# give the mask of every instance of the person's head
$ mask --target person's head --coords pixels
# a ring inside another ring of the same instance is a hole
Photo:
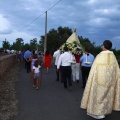
[[[37,59],[34,63],[34,66],[37,67],[38,67],[39,62],[38,61]]]
[[[112,47],[112,42],[110,40],[106,40],[103,42],[102,49],[103,50],[110,50]]]
[[[37,57],[37,54],[33,54],[33,59],[37,59],[38,55]]]
[[[86,47],[85,50],[86,53],[90,53],[90,48]]]
[[[64,51],[68,51],[68,49],[65,45],[64,50]]]
[[[49,54],[49,50],[46,50],[45,55],[48,56]]]

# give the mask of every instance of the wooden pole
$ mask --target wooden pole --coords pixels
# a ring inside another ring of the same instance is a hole
[[[47,48],[47,11],[44,13],[46,13],[45,16],[45,33],[44,46],[44,54],[46,52]]]

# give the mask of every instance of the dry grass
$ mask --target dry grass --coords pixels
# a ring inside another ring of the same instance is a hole
[[[19,65],[18,64],[14,65],[13,69],[12,67],[10,71],[6,73],[2,79],[0,79],[0,120],[9,120],[14,116],[17,114],[17,102],[16,98],[15,85],[15,81],[19,80],[18,79],[18,73]]]

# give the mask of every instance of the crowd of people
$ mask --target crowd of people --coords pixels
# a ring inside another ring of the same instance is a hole
[[[51,65],[51,61],[54,61],[54,63],[56,71],[56,81],[61,81],[63,84],[64,89],[68,89],[69,91],[73,90],[72,88],[73,82],[80,83],[80,79],[82,81],[82,85],[81,86],[84,90],[83,96],[80,104],[80,108],[88,110],[87,111],[87,115],[88,115],[96,119],[100,119],[105,118],[105,115],[111,114],[113,110],[120,111],[120,64],[117,60],[114,54],[110,49],[112,48],[112,42],[109,40],[105,40],[102,45],[101,48],[102,52],[99,53],[96,57],[91,53],[89,48],[85,48],[85,50],[83,54],[82,55],[78,53],[76,49],[76,51],[70,50],[65,46],[64,48],[64,52],[62,54],[59,48],[61,46],[57,46],[56,51],[55,50],[52,56],[48,50],[43,54],[39,52],[36,50],[30,51],[29,48],[25,51],[21,53],[19,50],[17,59],[23,59],[27,74],[28,73],[30,73],[30,77],[33,81],[33,86],[37,91],[39,88],[39,80],[41,83],[42,69],[44,66],[46,70],[46,74],[49,74],[50,67]],[[23,57],[19,57],[19,53],[21,56]]]
[[[72,88],[72,82],[77,82],[78,84],[81,79],[82,81],[82,87],[85,88],[86,83],[89,73],[91,67],[94,60],[94,56],[90,53],[90,49],[88,48],[85,49],[85,53],[82,55],[78,52],[72,50],[71,48],[70,52],[67,47],[64,47],[64,53],[61,54],[59,48],[59,47],[56,48],[58,49],[54,52],[53,57],[55,61],[56,71],[56,77],[57,75],[56,81],[59,81],[60,78],[62,83],[63,81],[64,85],[64,88],[68,88],[70,91]],[[79,51],[78,49],[77,51]]]
[[[32,79],[35,81],[36,81],[34,75],[36,73],[35,66],[34,66],[36,61],[38,61],[38,65],[36,66],[40,65],[39,68],[40,68],[43,66],[44,66],[46,70],[46,75],[47,73],[48,75],[51,64],[51,61],[53,61],[56,69],[56,81],[61,81],[62,84],[63,82],[64,88],[69,88],[67,89],[72,90],[72,82],[77,82],[78,84],[81,79],[82,81],[82,87],[85,88],[86,83],[89,72],[92,64],[94,60],[94,56],[91,54],[89,49],[86,49],[84,54],[83,55],[83,56],[77,52],[71,50],[69,51],[67,47],[64,47],[64,53],[61,53],[60,49],[60,46],[57,46],[57,48],[53,55],[50,54],[49,50],[46,50],[45,54],[43,54],[39,52],[36,50],[30,51],[29,47],[26,51],[22,52],[18,51],[17,58],[19,61],[23,60],[25,64],[24,65],[26,66],[24,66],[28,74],[29,72],[30,74],[30,79]],[[37,71],[39,74],[36,78],[36,79],[40,79],[40,74],[41,69],[37,70]],[[84,64],[84,61],[89,61],[91,63]],[[38,89],[38,86],[35,85],[35,82],[32,83],[34,83],[33,86]],[[18,57],[18,56],[22,56],[23,57]],[[87,60],[86,59],[87,57]]]
[[[74,83],[76,80],[78,83],[80,75],[79,77],[80,70],[82,73],[82,84],[84,89],[84,93],[81,101],[80,108],[85,109],[87,109],[87,115],[88,115],[96,119],[101,119],[105,118],[105,116],[112,113],[112,110],[119,111],[120,111],[120,65],[117,60],[114,54],[110,49],[112,48],[112,42],[109,40],[105,40],[101,46],[102,52],[101,52],[95,57],[90,53],[90,49],[88,48],[85,49],[85,53],[81,56],[75,56],[77,55],[71,52],[73,51],[68,51],[68,47],[64,47],[64,53],[60,54],[60,50],[55,51],[53,57],[56,58],[55,61],[55,66],[57,66],[56,72],[57,78],[56,80],[59,80],[59,73],[61,70],[61,78],[64,84],[64,85],[65,90],[68,86],[71,91],[72,83],[72,79]]]

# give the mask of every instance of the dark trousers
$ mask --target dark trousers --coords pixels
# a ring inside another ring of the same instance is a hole
[[[71,66],[62,66],[62,77],[64,84],[64,88],[67,88],[67,79],[68,81],[68,85],[71,86],[72,86],[71,75]]]
[[[22,59],[24,60],[25,70],[27,68],[26,61],[26,59]]]
[[[28,61],[30,62],[26,61],[30,59],[28,59],[26,60],[25,61],[27,72],[28,73],[29,73],[31,68],[30,67],[30,63],[32,62]]]
[[[86,67],[82,66],[82,76],[83,88],[85,88],[86,84],[89,74],[91,67]]]
[[[61,70],[57,70],[57,66],[55,64],[56,70],[56,77],[57,75],[56,81],[59,81],[59,71]]]
[[[62,71],[62,67],[61,65],[59,70],[60,72],[61,83],[63,83]]]

